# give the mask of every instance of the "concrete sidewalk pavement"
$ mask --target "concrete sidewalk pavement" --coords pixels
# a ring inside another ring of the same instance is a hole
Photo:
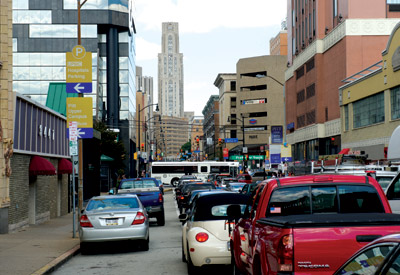
[[[72,213],[63,216],[53,219],[39,225],[32,225],[26,228],[13,233],[5,234],[0,234],[0,274],[6,274],[21,275],[34,274],[36,275],[49,273],[64,262],[74,255],[79,252],[79,235],[77,231],[74,239],[73,234]]]

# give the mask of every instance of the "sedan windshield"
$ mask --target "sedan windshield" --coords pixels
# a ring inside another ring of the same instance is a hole
[[[139,208],[139,204],[137,199],[135,198],[100,198],[96,199],[90,200],[86,208],[87,211],[98,210],[109,210],[122,209]]]

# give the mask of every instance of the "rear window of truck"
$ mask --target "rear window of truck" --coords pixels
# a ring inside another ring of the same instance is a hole
[[[273,191],[267,210],[266,217],[271,216],[299,215],[306,214],[331,213],[384,213],[384,209],[378,194],[372,186],[363,185],[339,185],[337,186],[302,186],[279,188]]]

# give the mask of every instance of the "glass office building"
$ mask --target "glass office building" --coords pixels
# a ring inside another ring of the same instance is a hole
[[[135,29],[132,11],[132,0],[89,0],[82,6],[81,15],[81,43],[85,48],[87,52],[92,52],[92,66],[93,92],[84,96],[93,97],[93,117],[102,120],[111,128],[125,128],[121,132],[120,137],[126,140],[125,149],[137,147],[132,144],[135,136],[134,119],[136,110],[135,59]],[[74,46],[78,45],[77,36],[77,27],[78,17],[76,0],[13,0],[13,91],[23,94],[44,105],[45,105],[50,83],[66,83],[65,67],[66,61],[66,52],[71,52]]]

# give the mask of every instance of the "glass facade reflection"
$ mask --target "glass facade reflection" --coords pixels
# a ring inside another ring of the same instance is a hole
[[[70,51],[77,43],[77,33],[76,18],[73,10],[77,10],[77,0],[51,0],[51,5],[45,6],[44,1],[32,0],[13,0],[13,91],[23,94],[45,106],[50,83],[66,83],[66,52]],[[82,44],[88,52],[92,52],[92,93],[83,96],[93,98],[93,116],[108,123],[103,106],[107,106],[107,83],[112,82],[107,80],[107,64],[108,44],[117,45],[118,49],[117,61],[111,60],[109,66],[115,66],[118,71],[119,103],[120,120],[129,120],[129,137],[132,141],[127,140],[126,149],[133,148],[130,144],[135,138],[134,118],[136,109],[135,60],[135,35],[132,23],[133,16],[128,14],[132,9],[130,1],[126,0],[90,0],[83,5],[81,16],[84,20],[81,26]],[[107,34],[109,29],[116,29],[118,34],[117,39],[108,41]],[[99,15],[104,16],[107,10],[114,11],[109,17],[110,25],[105,25],[103,18],[99,19]],[[103,10],[98,16],[87,16],[88,10],[93,15],[93,10]],[[98,24],[102,24],[99,29]]]
[[[84,4],[86,5],[82,6],[82,9],[99,10],[111,10],[128,13],[128,0],[92,0]],[[77,9],[77,1],[75,0],[64,0],[64,9]]]
[[[51,24],[52,22],[51,23],[52,12],[48,10],[43,11],[37,10],[34,11],[30,10],[15,10],[13,13],[13,20],[14,24],[34,24],[32,23],[39,24]]]
[[[43,24],[39,25],[31,24],[29,30],[29,37],[32,38],[77,38],[77,25],[49,25]],[[81,38],[97,38],[97,25],[81,25]]]

